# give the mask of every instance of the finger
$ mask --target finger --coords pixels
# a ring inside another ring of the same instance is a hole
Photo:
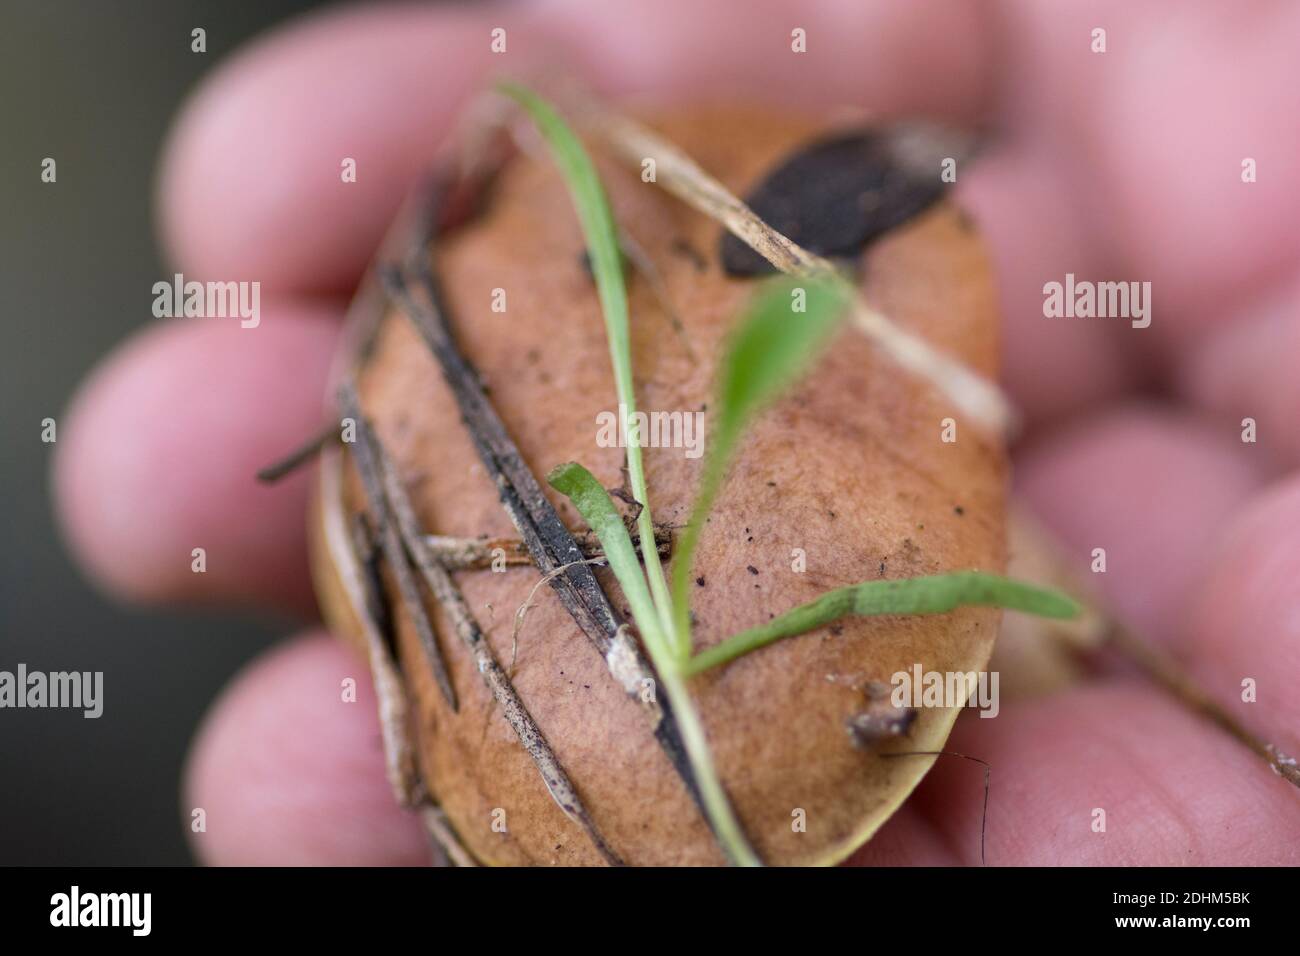
[[[364,663],[326,635],[316,634],[298,638],[257,659],[223,692],[198,731],[187,769],[181,810],[188,825],[201,808],[206,829],[197,833],[189,825],[192,847],[202,862],[218,865],[427,865],[430,849],[416,817],[398,807],[387,782],[375,701]],[[343,681],[355,681],[356,701],[348,702],[343,692]]]
[[[543,17],[557,26],[582,73],[610,94],[689,102],[706,96],[718,101],[748,100],[805,106],[850,103],[882,116],[922,113],[969,121],[988,110],[992,90],[989,20],[975,6],[955,0],[928,0],[903,4],[854,0],[825,0],[792,6],[780,0],[726,0],[704,4],[691,0],[658,0],[654,3],[604,4],[573,0],[542,4]],[[796,30],[802,31],[804,52],[798,52]],[[944,64],[942,69],[930,69],[925,64]]]
[[[65,533],[89,574],[109,591],[133,601],[214,601],[259,602],[312,614],[314,606],[307,570],[304,529],[309,475],[294,474],[272,487],[258,484],[255,472],[321,430],[326,372],[338,331],[333,307],[269,303],[256,329],[225,319],[186,319],[151,325],[107,358],[79,391],[66,414],[67,424],[54,461],[55,498]]]
[[[1268,292],[1260,300],[1235,313],[1233,322],[1213,329],[1189,346],[1182,361],[1178,384],[1181,393],[1212,413],[1226,430],[1248,429],[1253,421],[1255,443],[1261,455],[1277,465],[1300,465],[1300,430],[1294,426],[1300,419],[1300,376],[1296,375],[1296,356],[1300,354],[1300,282],[1292,281]]]
[[[1300,112],[1300,92],[1292,39],[1300,27],[1300,6],[1267,5],[1267,14],[1243,19],[1239,9],[1215,3],[1184,3],[1175,26],[1160,5],[1109,0],[1103,4],[1048,6],[1031,0],[1006,0],[999,20],[1005,27],[1004,105],[1014,126],[1034,129],[1050,145],[1077,218],[1097,239],[1097,248],[1109,258],[1107,279],[1151,281],[1153,319],[1148,338],[1172,349],[1206,326],[1221,324],[1241,295],[1298,263],[1300,219],[1276,211],[1300,207],[1300,157],[1292,125],[1273,120]],[[1106,52],[1093,52],[1094,29],[1106,31]],[[1256,182],[1243,182],[1244,160],[1256,162]]]
[[[1300,680],[1300,507],[1300,476],[1294,476],[1260,494],[1237,516],[1215,550],[1214,568],[1196,600],[1190,626],[1189,658],[1200,682],[1249,728],[1294,757],[1300,752],[1300,696],[1294,692]]]
[[[970,714],[960,719],[946,749],[981,757],[991,765],[986,854],[990,865],[1293,865],[1300,861],[1300,791],[1277,777],[1254,754],[1145,683],[1118,682],[1080,688],[1059,697],[1004,705],[996,719],[982,719]],[[968,864],[978,863],[983,781],[981,769],[956,758],[940,758],[912,801]]]
[[[1102,324],[1045,318],[1043,310],[1043,284],[1061,280],[1067,273],[1088,274],[1097,268],[1066,191],[1062,190],[1053,157],[1036,142],[1011,142],[972,165],[969,174],[959,177],[958,198],[978,222],[997,274],[1004,321],[1002,336],[1002,378],[1029,427],[1091,407],[1128,389],[1141,379],[1140,363],[1125,328],[1115,329]]]
[[[919,109],[969,115],[981,108],[987,64],[979,15],[965,4],[819,3],[802,6],[795,24],[786,5],[735,0],[706,4],[677,1],[645,7],[564,3],[483,8],[394,6],[328,12],[280,30],[227,63],[201,88],[178,121],[165,156],[160,188],[161,223],[177,264],[189,278],[259,279],[266,289],[336,291],[352,287],[417,172],[427,167],[467,98],[485,88],[489,73],[526,74],[539,62],[574,70],[595,87],[628,93],[658,90],[691,96],[739,91],[756,101],[778,96],[826,105],[845,98],[888,113]],[[791,50],[791,30],[802,25],[811,37],[806,55]],[[506,29],[506,53],[491,54],[491,29]],[[342,182],[340,165],[346,157],[357,160],[356,183]],[[943,16],[946,29],[932,30],[934,16]]]
[[[462,102],[482,88],[490,57],[487,13],[453,7],[373,6],[332,11],[297,21],[251,45],[216,71],[187,105],[171,134],[162,163],[159,188],[160,226],[175,263],[190,279],[259,280],[266,291],[343,291],[351,289],[416,175],[429,164]],[[344,181],[344,161],[355,160],[355,182]]]
[[[1233,432],[1219,431],[1183,413],[1154,406],[1129,405],[1088,420],[1026,450],[1017,461],[1017,483],[1031,508],[1059,537],[1076,567],[1091,570],[1103,557],[1105,570],[1088,576],[1118,618],[1149,639],[1168,642],[1185,635],[1190,602],[1206,573],[1218,562],[1215,546],[1228,518],[1262,482],[1262,467]]]

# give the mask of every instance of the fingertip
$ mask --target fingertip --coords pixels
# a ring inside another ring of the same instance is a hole
[[[1190,645],[1198,676],[1246,725],[1273,736],[1273,743],[1294,756],[1300,745],[1300,696],[1292,692],[1300,676],[1300,520],[1300,477],[1293,476],[1255,496],[1235,517],[1216,547],[1213,572],[1195,601],[1195,613],[1191,616]]]
[[[1178,368],[1178,386],[1181,393],[1213,414],[1225,429],[1237,430],[1263,458],[1282,468],[1300,464],[1300,429],[1294,426],[1300,415],[1300,376],[1295,375],[1295,361],[1300,352],[1300,273],[1283,283],[1266,289],[1224,321],[1188,346]]]
[[[176,265],[190,278],[262,282],[267,290],[340,292],[352,288],[416,175],[431,162],[459,107],[479,86],[490,61],[489,37],[480,12],[453,7],[378,4],[313,14],[267,34],[218,67],[183,108],[166,142],[158,180],[158,225]],[[354,163],[353,179],[344,167]]]
[[[269,652],[246,667],[223,692],[198,730],[185,775],[181,812],[198,859],[212,865],[427,865],[431,855],[417,819],[397,806],[387,782],[375,701],[365,665],[337,642],[318,632],[301,636]]]
[[[1111,681],[1080,686],[1058,696],[1005,704],[995,719],[982,719],[971,714],[959,721],[945,749],[981,758],[991,767],[987,823],[987,861],[992,865],[1294,865],[1300,826],[1294,788],[1268,771],[1263,761],[1227,735],[1147,682]],[[917,808],[971,864],[978,860],[981,819],[980,770],[965,760],[940,758],[918,795]]]
[[[308,491],[308,474],[293,475],[272,487],[257,484],[255,472],[321,428],[325,376],[338,331],[333,308],[271,306],[257,328],[244,329],[230,319],[183,319],[150,326],[106,358],[79,390],[66,412],[52,467],[53,495],[64,534],[91,578],[108,592],[136,602],[214,601],[263,602],[309,613],[314,605],[306,566],[304,520]]]
[[[987,23],[971,4],[938,0],[902,4],[856,0],[817,0],[796,5],[770,0],[660,0],[653,4],[623,5],[551,0],[543,8],[592,82],[610,95],[653,96],[667,100],[708,98],[829,106],[848,104],[869,110],[876,117],[915,113],[969,120],[986,111],[992,92]],[[944,64],[940,71],[924,67],[931,62]]]
[[[1258,461],[1242,449],[1233,432],[1216,428],[1185,412],[1157,404],[1131,403],[1081,421],[1026,449],[1017,461],[1017,483],[1031,507],[1059,537],[1072,563],[1091,570],[1090,576],[1115,613],[1142,634],[1155,640],[1174,640],[1184,635],[1188,603],[1215,560],[1214,545],[1232,514],[1260,485],[1264,477]]]
[[[1090,322],[1047,318],[1044,313],[1045,283],[1063,281],[1067,274],[1090,275],[1096,260],[1050,157],[1040,144],[1011,142],[972,163],[970,171],[959,178],[958,200],[977,222],[997,278],[1004,323],[1001,339],[1003,381],[1031,426],[1050,422],[1110,400],[1136,384],[1141,378],[1141,354],[1129,328],[1113,329]]]

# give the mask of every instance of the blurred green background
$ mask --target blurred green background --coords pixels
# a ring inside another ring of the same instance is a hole
[[[184,864],[191,861],[182,826],[178,788],[186,746],[206,706],[239,666],[284,631],[272,621],[228,615],[131,610],[108,602],[82,579],[57,535],[49,492],[50,445],[41,443],[41,419],[60,416],[79,380],[115,345],[151,319],[152,283],[165,274],[152,227],[152,191],[159,148],[172,117],[197,80],[244,39],[287,17],[322,4],[309,0],[207,0],[0,0],[0,350],[0,486],[5,504],[0,529],[0,670],[13,670],[20,661],[33,670],[104,671],[105,712],[97,721],[70,710],[0,710],[0,864]],[[47,156],[57,159],[57,185],[40,182],[40,163]],[[207,29],[207,53],[192,53],[190,30]]]

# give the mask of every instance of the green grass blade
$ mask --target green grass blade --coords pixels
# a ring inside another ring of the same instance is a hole
[[[757,865],[759,861],[748,844],[731,808],[714,766],[703,727],[680,673],[680,666],[665,635],[661,630],[629,535],[622,519],[607,492],[587,469],[577,463],[566,463],[552,470],[547,481],[572,502],[597,536],[628,601],[646,647],[658,672],[660,682],[673,707],[709,819],[725,851],[733,862],[743,865]]]
[[[845,616],[945,613],[964,606],[990,606],[1011,609],[1049,618],[1072,618],[1080,614],[1080,606],[1063,594],[1000,576],[976,571],[965,571],[924,577],[875,581],[833,590],[760,626],[737,634],[693,657],[686,667],[687,675],[693,675],[731,661],[747,653],[782,639],[804,633]]]
[[[609,202],[590,157],[575,134],[547,101],[522,86],[503,82],[497,89],[521,105],[529,114],[549,146],[554,159],[566,183],[583,230],[603,312],[619,402],[627,414],[627,458],[629,482],[633,496],[642,505],[638,525],[644,563],[662,628],[671,635],[674,624],[667,582],[654,541],[654,530],[639,440],[635,424],[636,405],[632,369],[627,297],[616,227]]]
[[[843,286],[819,280],[779,279],[768,284],[755,299],[729,339],[721,361],[708,450],[690,521],[675,545],[672,568],[672,593],[678,653],[685,657],[690,654],[689,599],[693,559],[702,527],[712,508],[737,445],[752,418],[805,370],[833,332],[849,295]],[[802,290],[804,312],[794,311],[796,290]]]
[[[668,646],[663,633],[658,627],[658,618],[630,537],[622,518],[605,489],[586,468],[570,461],[555,468],[547,477],[548,483],[572,502],[599,540],[605,555],[627,599],[634,618],[648,647],[657,643],[661,652]]]
[[[734,812],[716,771],[708,745],[705,731],[680,670],[662,669],[661,681],[682,734],[682,739],[693,768],[710,824],[726,856],[734,865],[752,867],[761,866],[762,862],[749,844]]]

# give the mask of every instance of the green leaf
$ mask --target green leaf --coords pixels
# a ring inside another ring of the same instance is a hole
[[[680,673],[680,665],[659,625],[631,540],[623,521],[607,492],[587,469],[575,462],[557,466],[548,476],[548,482],[572,502],[597,536],[613,571],[622,587],[665,692],[672,704],[708,815],[725,851],[734,863],[756,866],[759,861],[749,846],[730,806],[714,766],[703,727]]]
[[[672,569],[672,595],[678,651],[684,658],[690,654],[689,608],[690,582],[694,556],[703,525],[711,511],[734,452],[752,418],[800,376],[827,343],[847,303],[849,293],[843,284],[811,279],[778,279],[767,284],[758,294],[727,343],[719,371],[709,447],[690,521],[675,546]],[[803,311],[794,311],[801,295]]]
[[[833,590],[762,625],[737,634],[693,657],[687,664],[686,672],[690,675],[727,663],[749,652],[784,638],[805,633],[845,616],[945,613],[964,606],[990,606],[1011,609],[1049,618],[1073,618],[1080,613],[1080,606],[1066,595],[1000,576],[977,571],[965,571],[924,577],[874,581]]]
[[[555,468],[547,477],[548,483],[571,501],[600,541],[605,555],[628,601],[634,617],[647,645],[657,643],[655,650],[663,651],[667,646],[662,633],[658,628],[658,618],[629,534],[621,516],[606,490],[584,466],[569,461]]]
[[[630,605],[633,616],[676,715],[709,819],[731,861],[756,866],[759,860],[748,845],[716,773],[703,728],[679,671],[688,653],[675,654],[674,621],[671,599],[657,550],[639,441],[630,440],[626,455],[632,496],[642,505],[637,524],[647,573],[643,577],[628,532],[608,494],[585,468],[573,463],[562,465],[548,476],[549,483],[572,501],[597,536]],[[637,436],[627,300],[616,228],[610,207],[591,160],[574,134],[546,101],[518,85],[504,84],[498,88],[528,110],[548,144],[565,179],[583,229],[603,311],[619,402],[626,414],[629,440]]]
[[[637,523],[647,574],[662,628],[670,634],[674,625],[666,579],[655,544],[654,530],[635,418],[637,409],[633,382],[627,296],[615,223],[608,199],[591,160],[578,138],[547,100],[517,84],[501,83],[497,89],[521,105],[531,117],[549,146],[568,188],[585,237],[605,321],[618,398],[627,418],[628,447],[626,451],[631,493],[642,506]]]

